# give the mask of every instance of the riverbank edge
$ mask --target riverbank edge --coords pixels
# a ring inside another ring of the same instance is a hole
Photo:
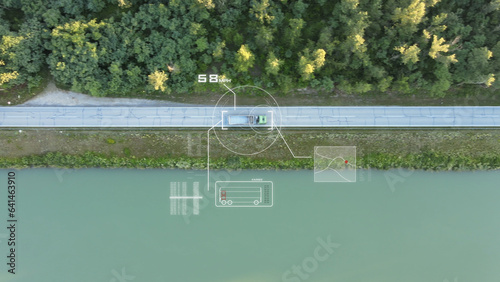
[[[122,168],[145,169],[188,169],[203,170],[207,169],[207,159],[202,157],[146,157],[140,158],[115,156],[92,152],[76,155],[57,152],[50,152],[45,154],[19,157],[15,158],[0,157],[0,169],[46,168],[64,168],[68,169],[89,168]],[[357,159],[356,168],[361,169],[376,169],[380,170],[399,169],[443,171],[488,170],[495,170],[500,169],[500,155],[496,154],[485,156],[451,155],[430,151],[417,154],[398,155],[389,153],[369,153]],[[237,157],[223,157],[210,160],[210,169],[219,169],[236,170],[241,169],[264,170],[314,170],[314,159],[306,159],[276,160],[257,159],[235,156]]]

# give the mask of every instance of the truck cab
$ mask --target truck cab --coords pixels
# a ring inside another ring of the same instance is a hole
[[[256,117],[256,124],[262,124],[260,125],[267,124],[267,116],[263,115],[260,115]]]

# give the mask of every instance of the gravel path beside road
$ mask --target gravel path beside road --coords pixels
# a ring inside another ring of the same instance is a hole
[[[142,106],[163,106],[167,107],[188,106],[199,106],[199,105],[179,103],[174,102],[142,99],[120,98],[96,97],[84,94],[62,90],[56,87],[54,83],[50,82],[45,90],[34,98],[18,106],[135,106],[133,107]]]

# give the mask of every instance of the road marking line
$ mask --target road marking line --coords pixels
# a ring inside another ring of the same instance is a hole
[[[168,115],[170,116],[144,116],[147,118],[171,118],[175,116],[172,115]]]
[[[322,117],[327,117],[340,118],[355,117],[357,116],[319,116]]]

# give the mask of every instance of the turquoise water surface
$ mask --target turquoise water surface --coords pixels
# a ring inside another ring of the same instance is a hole
[[[9,249],[7,170],[0,170],[0,218],[4,227],[0,230],[0,281],[33,282],[85,281],[120,282],[130,281],[163,282],[219,281],[224,282],[262,281],[414,282],[419,281],[433,282],[500,281],[500,171],[482,172],[358,171],[357,183],[314,183],[312,171],[220,171],[211,173],[212,191],[206,192],[207,172],[180,170],[28,169],[16,171],[16,274],[7,273]],[[214,182],[251,180],[255,178],[274,182],[274,206],[269,208],[216,208],[214,202]],[[187,213],[171,215],[170,196],[171,182],[186,182],[187,194],[191,195],[194,181],[199,183],[201,197],[198,216],[192,214],[192,201],[187,199]]]

